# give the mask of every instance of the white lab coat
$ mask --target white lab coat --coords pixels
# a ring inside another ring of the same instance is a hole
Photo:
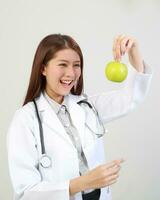
[[[81,191],[72,197],[69,196],[69,180],[79,176],[79,164],[76,150],[65,130],[54,112],[51,108],[42,94],[37,100],[38,109],[41,117],[43,127],[46,152],[52,158],[52,167],[48,169],[45,169],[41,167],[38,170],[38,162],[41,155],[41,147],[39,133],[39,128],[34,106],[32,102],[28,103],[17,111],[13,119],[9,129],[7,141],[8,151],[8,158],[10,174],[15,194],[15,200],[82,200]],[[143,100],[147,92],[152,74],[146,73],[144,74],[135,72],[135,75],[133,79],[129,79],[126,87],[120,90],[89,97],[89,101],[94,105],[98,112],[99,116],[104,124],[110,121],[126,114],[131,110],[139,103]],[[98,132],[95,122],[95,117],[90,109],[88,109],[88,114],[83,110],[85,109],[76,103],[84,98],[81,96],[76,96],[71,94],[67,96],[69,105],[69,111],[74,124],[79,133],[83,149],[89,165],[89,168],[92,169],[101,164],[105,164],[105,157],[103,145],[103,137],[97,139],[89,129],[85,125],[85,121],[96,132]],[[101,189],[101,195],[100,200],[111,200],[111,192],[106,187]]]

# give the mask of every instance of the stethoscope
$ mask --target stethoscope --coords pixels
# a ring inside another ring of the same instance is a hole
[[[41,153],[42,155],[40,159],[39,160],[39,165],[43,167],[44,168],[48,168],[52,167],[52,160],[50,156],[46,154],[46,152],[44,142],[44,137],[42,124],[38,110],[38,109],[35,99],[33,101],[34,104],[37,117],[39,126],[40,139],[41,147]],[[82,100],[76,103],[80,105],[82,104],[86,105],[92,110],[96,117],[97,122],[101,128],[102,129],[101,133],[98,133],[98,134],[92,130],[92,129],[86,122],[86,125],[91,132],[98,137],[102,137],[105,133],[105,128],[100,118],[96,109],[86,100]]]

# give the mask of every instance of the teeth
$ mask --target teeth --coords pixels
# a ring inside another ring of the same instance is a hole
[[[63,82],[61,83],[69,84],[73,81],[71,80],[65,80],[60,82]]]

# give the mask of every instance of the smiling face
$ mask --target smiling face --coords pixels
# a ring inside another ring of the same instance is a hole
[[[77,82],[81,74],[81,67],[80,58],[76,51],[75,51],[71,49],[64,49],[59,51],[58,51],[52,59],[45,65],[43,70],[42,73],[46,78],[46,85],[45,90],[49,96],[57,102],[62,104],[63,98],[64,96],[70,93],[70,91],[74,85],[76,85]]]

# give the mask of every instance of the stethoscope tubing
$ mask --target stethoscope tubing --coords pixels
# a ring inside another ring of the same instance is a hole
[[[41,166],[44,168],[48,168],[52,165],[52,161],[50,157],[50,156],[47,155],[46,152],[44,141],[44,136],[42,124],[38,110],[37,104],[35,98],[33,101],[35,107],[36,115],[38,120],[39,128],[40,137],[41,147],[41,151],[42,155],[40,161],[39,161]],[[103,131],[104,133],[99,136],[99,134],[97,134],[94,132],[92,130],[86,123],[86,125],[91,131],[92,132],[99,137],[103,136],[103,135],[105,132],[105,129],[100,119],[99,118],[98,113],[94,107],[93,109],[93,107],[89,102],[85,100],[82,100],[76,103],[80,105],[83,104],[87,104],[89,108],[93,110],[93,111],[97,117],[99,122],[103,127]],[[47,165],[45,161],[45,160],[47,160]]]
[[[33,101],[35,106],[36,112],[37,117],[39,126],[39,130],[41,143],[41,147],[42,155],[45,154],[46,154],[46,152],[44,142],[44,138],[43,129],[40,117],[38,110],[38,109],[35,99]]]

